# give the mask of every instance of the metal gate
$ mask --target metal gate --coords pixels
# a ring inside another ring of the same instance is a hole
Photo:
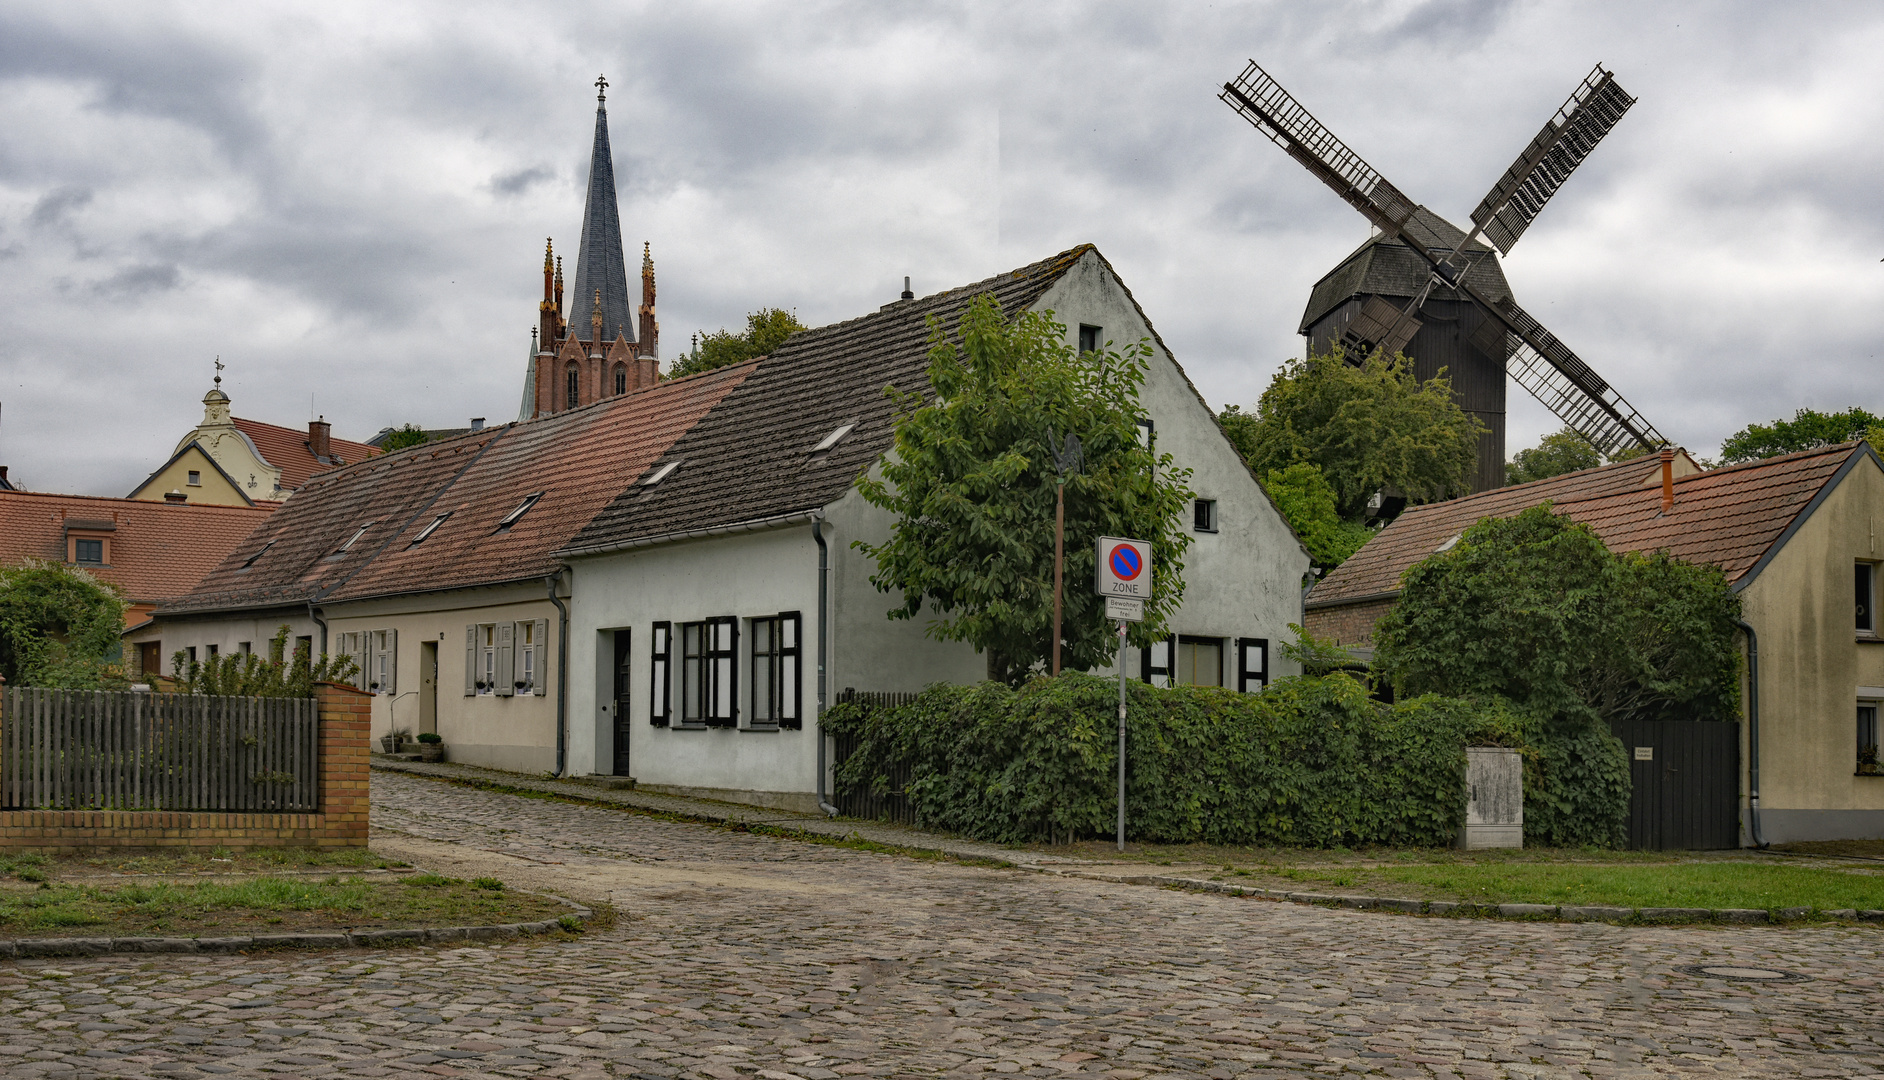
[[[1632,849],[1663,850],[1734,848],[1740,846],[1739,803],[1739,723],[1707,721],[1620,721],[1612,724],[1612,732],[1620,739],[1630,760],[1632,777],[1628,845]]]

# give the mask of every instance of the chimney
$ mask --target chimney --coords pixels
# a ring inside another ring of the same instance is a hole
[[[310,451],[316,458],[324,461],[331,456],[330,434],[332,426],[325,421],[323,415],[319,419],[309,422],[308,433],[308,444]]]
[[[483,417],[474,417],[470,419],[470,430],[475,432],[483,430],[487,419]]]
[[[188,495],[178,489],[174,489],[165,494],[164,498],[167,503],[175,503],[179,504],[187,502]]]
[[[1663,447],[1660,452],[1662,487],[1662,511],[1664,515],[1670,513],[1674,506],[1674,481],[1673,470],[1674,450],[1670,447]]]
[[[905,276],[903,290],[899,299],[906,300],[910,300],[915,297],[911,289],[911,280],[909,276]]]

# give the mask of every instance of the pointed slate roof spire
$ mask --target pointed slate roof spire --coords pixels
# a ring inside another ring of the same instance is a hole
[[[619,334],[634,342],[633,308],[630,304],[605,103],[606,79],[597,77],[598,105],[586,204],[573,286],[573,296],[586,298],[600,292],[603,315],[603,341],[611,341]],[[578,323],[571,328],[572,337],[589,328]]]

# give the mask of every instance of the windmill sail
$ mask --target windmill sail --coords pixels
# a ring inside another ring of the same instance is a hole
[[[1385,231],[1397,233],[1412,214],[1416,205],[1330,132],[1252,60],[1238,79],[1225,84],[1219,98],[1232,106],[1254,126]]]
[[[1472,343],[1488,356],[1503,356],[1509,377],[1610,458],[1632,446],[1657,447],[1667,442],[1643,416],[1563,343],[1514,302],[1496,304],[1479,301],[1491,317],[1483,322]]]
[[[1502,254],[1507,254],[1558,189],[1635,102],[1615,81],[1613,75],[1598,64],[1507,170],[1470,216],[1477,232],[1481,230]]]

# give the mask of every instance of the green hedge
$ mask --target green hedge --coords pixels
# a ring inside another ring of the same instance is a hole
[[[1627,767],[1619,744],[1605,732],[1554,733],[1497,702],[1482,704],[1430,695],[1388,706],[1372,700],[1354,678],[1284,678],[1259,695],[1190,687],[1166,690],[1128,683],[1127,824],[1129,837],[1140,841],[1296,845],[1442,845],[1451,841],[1464,815],[1463,768],[1467,744],[1519,747],[1526,755],[1527,831],[1536,804],[1542,842],[1559,842],[1563,819],[1593,814],[1604,820],[1571,842],[1615,843],[1627,813]],[[859,737],[859,748],[838,770],[838,791],[886,790],[888,777],[906,768],[908,796],[920,824],[994,842],[1030,842],[1070,836],[1110,836],[1115,825],[1117,681],[1070,673],[1012,689],[1002,684],[932,685],[908,705],[885,709],[842,703],[825,713],[825,730]],[[1603,782],[1586,791],[1590,776],[1610,778],[1608,768],[1567,768],[1566,754],[1601,757],[1610,751],[1622,770],[1621,803]],[[1551,782],[1560,776],[1579,787],[1562,791]]]

